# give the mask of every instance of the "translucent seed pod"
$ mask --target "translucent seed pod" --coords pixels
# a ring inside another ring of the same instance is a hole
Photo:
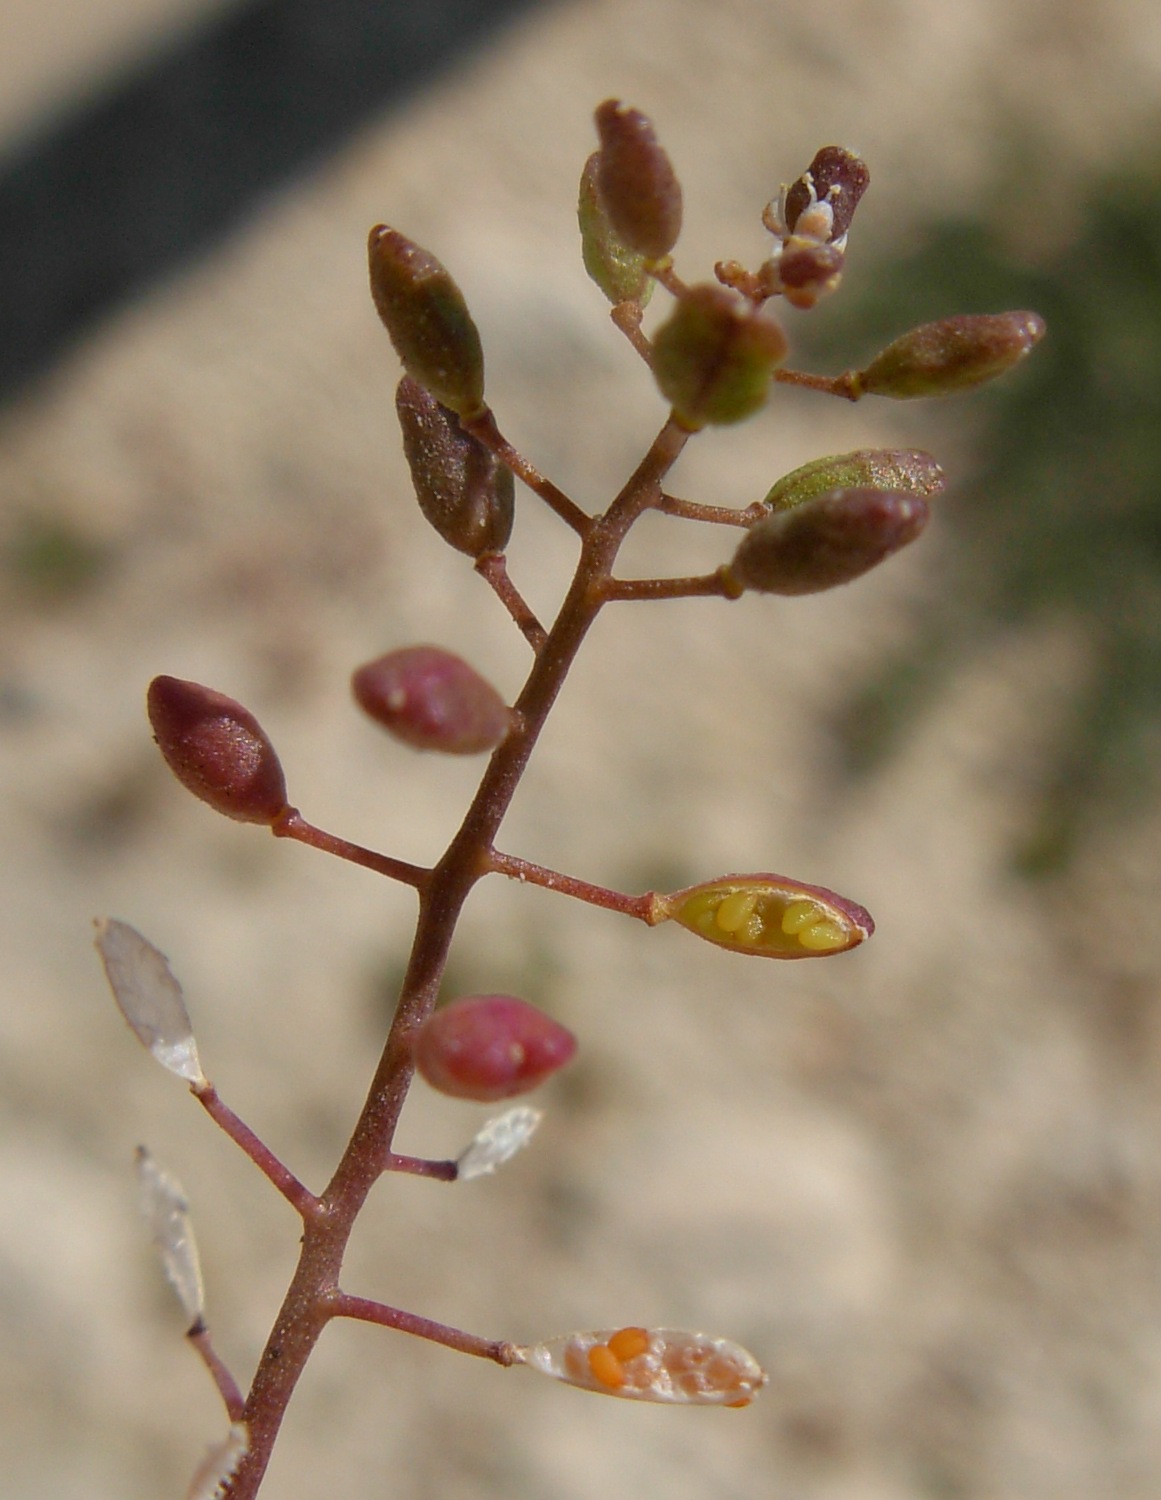
[[[418,1073],[437,1091],[454,1097],[489,1102],[530,1092],[571,1060],[577,1048],[576,1037],[556,1020],[526,1002],[506,994],[464,997],[436,1010],[413,1036],[412,1053]]]
[[[497,692],[468,662],[437,646],[421,645],[394,650],[358,668],[352,676],[352,692],[363,711],[396,738],[416,749],[461,755],[491,751],[504,740],[513,725],[512,712]]]
[[[656,1403],[740,1407],[749,1405],[768,1378],[749,1351],[730,1340],[684,1330],[632,1328],[577,1332],[517,1350],[517,1361],[559,1380],[596,1393]]]
[[[95,922],[97,948],[118,1008],[139,1040],[164,1068],[194,1085],[206,1084],[181,987],[163,954],[128,924],[110,918]]]
[[[275,749],[253,715],[234,699],[199,684],[162,675],[151,682],[147,695],[147,710],[158,746],[172,772],[193,794],[225,816],[241,821],[272,825],[288,807],[284,775]]]
[[[226,1494],[225,1485],[236,1472],[250,1447],[249,1430],[246,1424],[239,1422],[231,1425],[226,1438],[209,1449],[191,1480],[184,1500],[219,1500]]]
[[[484,410],[484,363],[480,337],[459,287],[437,258],[394,230],[382,225],[372,228],[369,239],[370,285],[375,306],[406,371],[444,406],[469,419]]]
[[[526,1146],[543,1119],[543,1111],[526,1105],[512,1108],[488,1120],[457,1159],[457,1180],[464,1181],[492,1174]]]
[[[404,377],[396,390],[396,410],[403,437],[403,446],[421,512],[447,544],[474,558],[504,551],[511,534],[514,516],[514,478],[510,470],[502,464],[473,436],[463,431],[456,413],[441,405],[431,393],[409,376]]]
[[[597,190],[597,173],[599,153],[594,152],[588,159],[582,172],[578,198],[578,221],[581,235],[583,264],[588,274],[612,305],[629,302],[644,306],[652,294],[654,282],[645,269],[646,257],[626,244],[614,229]]]
[[[767,399],[773,371],[787,353],[787,341],[780,326],[766,309],[755,309],[748,301],[715,284],[700,284],[681,297],[669,319],[657,330],[652,343],[654,377],[663,396],[671,403],[676,419],[689,429],[741,421],[759,409]]]
[[[946,481],[942,470],[932,455],[921,450],[863,449],[848,453],[815,459],[783,476],[768,491],[762,502],[769,512],[789,510],[816,496],[839,488],[873,488],[879,490],[896,490],[928,498],[942,492]]]
[[[204,1290],[196,1244],[190,1219],[188,1202],[179,1182],[172,1174],[162,1169],[144,1147],[138,1147],[136,1154],[141,1213],[149,1228],[166,1276],[182,1307],[188,1326],[192,1327],[201,1322],[205,1311]]]
[[[928,398],[952,394],[995,379],[1023,360],[1044,335],[1047,326],[1038,314],[1026,310],[990,315],[962,315],[919,326],[899,337],[854,377],[853,395],[869,394],[898,399]]]
[[[874,932],[874,922],[865,908],[823,887],[800,883],[774,873],[729,876],[702,883],[659,899],[662,920],[671,919],[706,940],[735,951],[782,959],[818,957],[848,950],[865,941]]]
[[[682,195],[680,185],[668,156],[658,142],[651,123],[643,113],[612,98],[599,105],[594,115],[600,142],[596,172],[596,185],[601,203],[616,234],[624,244],[650,261],[659,261],[668,255],[679,236],[682,219]]]
[[[930,517],[927,501],[919,494],[869,488],[835,489],[759,520],[747,531],[729,564],[721,572],[732,588],[792,596],[821,592],[854,581],[918,537]]]

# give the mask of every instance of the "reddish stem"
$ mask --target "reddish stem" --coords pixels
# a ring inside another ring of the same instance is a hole
[[[244,1397],[231,1372],[214,1349],[207,1326],[199,1320],[187,1332],[186,1336],[206,1365],[222,1398],[231,1423],[240,1420],[244,1409]]]
[[[847,371],[836,377],[829,377],[780,367],[774,373],[774,379],[779,382],[800,387],[849,400],[853,402],[858,400],[863,393],[858,384],[858,371]]]
[[[208,1083],[203,1085],[191,1084],[191,1091],[219,1127],[237,1144],[304,1219],[318,1212],[320,1200],[304,1186],[247,1125],[221,1099],[213,1085]]]
[[[402,1172],[448,1182],[455,1181],[458,1176],[458,1163],[454,1160],[431,1160],[388,1152],[385,1157],[383,1171],[388,1172]]]
[[[634,896],[590,883],[525,860],[493,850],[488,858],[491,869],[516,880],[559,892],[593,905],[633,917],[652,925],[665,918],[659,915],[656,893],[648,892],[640,896]]]
[[[493,413],[487,407],[480,416],[467,420],[461,419],[461,426],[485,446],[529,488],[548,504],[554,512],[583,538],[592,524],[592,519],[504,438],[499,430]]]
[[[340,836],[329,833],[307,822],[295,808],[287,808],[271,828],[275,837],[288,838],[421,890],[431,874],[429,870],[357,845]]]
[[[285,1411],[309,1355],[332,1311],[346,1245],[365,1199],[384,1168],[412,1077],[410,1035],[433,1009],[459,914],[475,882],[490,870],[489,854],[537,740],[581,644],[606,601],[605,586],[623,539],[643,511],[658,504],[663,480],[691,435],[668,419],[637,468],[604,515],[589,519],[564,496],[565,507],[552,506],[568,520],[571,513],[583,521],[581,554],[564,602],[515,704],[516,727],[493,754],[463,822],[441,860],[419,884],[420,910],[409,962],[393,1022],[359,1119],[317,1212],[305,1221],[300,1260],[262,1355],[243,1412],[251,1445],[225,1490],[232,1500],[254,1500]],[[495,451],[522,477],[520,460],[495,433]],[[477,422],[472,432],[486,442]]]
[[[424,1338],[463,1353],[491,1360],[503,1366],[510,1366],[517,1361],[513,1346],[509,1341],[490,1340],[385,1304],[339,1291],[327,1298],[330,1315],[369,1322]]]
[[[541,651],[548,634],[509,577],[505,557],[501,554],[487,554],[476,560],[475,570],[491,586],[534,651]]]
[[[741,510],[730,507],[714,506],[684,500],[666,493],[661,496],[660,502],[656,508],[660,513],[690,520],[748,528],[767,514],[767,508],[760,502],[755,502]]]
[[[610,314],[611,320],[618,329],[628,340],[647,365],[652,369],[652,346],[641,329],[642,311],[641,304],[634,302],[622,302],[613,307]]]
[[[605,585],[605,598],[611,602],[649,601],[697,597],[718,597],[733,600],[740,596],[725,570],[720,569],[711,574],[673,578],[643,579],[608,579]]]

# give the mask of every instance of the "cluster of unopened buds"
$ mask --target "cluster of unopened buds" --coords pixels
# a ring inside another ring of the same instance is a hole
[[[787,340],[771,309],[777,297],[806,310],[839,284],[853,215],[870,179],[860,156],[829,145],[761,216],[777,246],[756,272],[722,261],[713,281],[686,285],[672,263],[683,209],[677,176],[646,117],[614,100],[595,111],[599,146],[582,170],[579,213],[584,266],[612,306],[612,320],[648,366],[669,411],[638,467],[602,513],[589,515],[506,440],[486,399],[481,339],[459,288],[439,260],[394,229],[375,227],[369,245],[372,298],[405,372],[394,401],[418,506],[440,538],[466,556],[527,640],[533,658],[525,686],[511,705],[465,660],[436,644],[402,645],[354,671],[353,697],[368,717],[400,742],[417,750],[491,757],[459,831],[436,863],[420,867],[312,826],[289,801],[283,768],[267,734],[244,706],[209,687],[163,675],[150,684],[147,710],[160,751],[180,782],[216,811],[338,856],[415,889],[420,913],[394,1019],[359,1121],[328,1186],[314,1194],[224,1102],[203,1072],[182,992],[161,953],[124,922],[100,922],[97,940],[114,994],[132,1029],[294,1206],[304,1222],[300,1266],[245,1397],[211,1346],[188,1214],[180,1189],[146,1154],[139,1159],[144,1202],[163,1261],[230,1416],[230,1432],[194,1478],[190,1497],[255,1495],[292,1390],[321,1330],[333,1316],[375,1321],[508,1366],[519,1364],[595,1392],[642,1400],[745,1407],[766,1380],[754,1357],[729,1340],[696,1332],[634,1327],[582,1332],[527,1345],[483,1338],[339,1289],[345,1242],[370,1189],[384,1173],[402,1171],[449,1182],[488,1175],[529,1141],[541,1112],[519,1104],[488,1122],[454,1161],[400,1156],[391,1144],[413,1074],[458,1100],[510,1100],[539,1086],[573,1057],[577,1038],[556,1019],[513,995],[440,996],[457,917],[476,882],[494,873],[542,886],[655,926],[669,922],[734,953],[779,959],[825,958],[859,946],[874,930],[864,907],[819,885],[771,873],[725,874],[672,893],[629,894],[592,884],[502,851],[496,835],[561,685],[598,611],[614,602],[817,592],[853,581],[917,538],[945,481],[936,460],[920,450],[864,449],[819,459],[784,475],[744,510],[678,498],[664,484],[688,439],[704,426],[735,423],[759,410],[778,381],[848,398],[939,396],[981,384],[1017,364],[1044,333],[1041,319],[1029,311],[951,318],[908,331],[863,368],[831,377],[786,369]],[[574,531],[580,549],[575,576],[551,625],[542,624],[509,574],[504,553],[516,519],[516,479]],[[690,577],[622,578],[613,569],[626,534],[646,511],[743,530],[731,557],[710,573]],[[674,299],[669,316],[647,334],[644,309],[658,284]]]

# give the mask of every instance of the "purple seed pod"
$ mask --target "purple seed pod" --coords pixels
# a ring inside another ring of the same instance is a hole
[[[874,922],[865,908],[825,888],[795,881],[774,873],[724,876],[660,898],[665,915],[708,941],[741,952],[783,959],[818,957],[848,950],[866,940],[874,932]]]
[[[862,487],[835,489],[765,517],[749,529],[724,573],[739,589],[784,595],[812,594],[853,581],[916,538],[926,524],[930,510],[923,495]]]
[[[845,236],[859,202],[870,182],[869,170],[860,155],[840,146],[827,146],[819,149],[807,170],[784,193],[782,215],[787,231],[819,239],[818,224],[803,221],[803,216],[817,205],[829,205],[824,243],[835,243]]]
[[[594,115],[600,141],[596,174],[597,192],[613,229],[624,244],[650,261],[662,260],[672,249],[680,232],[682,217],[682,195],[680,185],[668,156],[658,142],[650,121],[643,113],[612,98],[599,105]]]
[[[404,376],[396,391],[396,410],[402,432],[403,446],[420,509],[427,520],[449,545],[474,558],[503,551],[510,537],[514,518],[514,477],[473,435],[464,432],[455,413],[440,404],[430,392],[409,376]]]
[[[285,779],[277,754],[255,718],[240,703],[205,686],[167,676],[159,676],[150,683],[147,696],[147,710],[157,743],[170,769],[192,793],[217,811],[236,820],[272,825],[287,808]]]
[[[519,998],[502,995],[465,997],[435,1011],[415,1034],[411,1047],[417,1071],[434,1089],[449,1096],[487,1102],[504,1099],[529,1092],[570,1061],[578,1046],[574,1035],[548,1015]]]
[[[672,405],[677,420],[691,430],[743,420],[764,405],[774,369],[786,355],[787,343],[783,330],[766,309],[755,309],[747,300],[715,284],[699,284],[680,297],[670,318],[657,330],[652,343],[654,376],[661,392]]]
[[[1046,332],[1045,322],[1037,313],[1021,310],[992,315],[962,315],[915,327],[884,349],[871,363],[854,377],[854,395],[873,394],[900,400],[947,395],[995,379],[1023,360]]]
[[[460,289],[439,260],[395,230],[379,224],[369,235],[370,282],[374,304],[405,370],[443,405],[469,419],[484,410],[484,361],[479,335]]]
[[[509,734],[513,720],[512,712],[494,688],[461,658],[437,646],[421,645],[396,650],[360,667],[352,676],[352,690],[362,710],[399,740],[417,749],[470,755],[493,749]]]

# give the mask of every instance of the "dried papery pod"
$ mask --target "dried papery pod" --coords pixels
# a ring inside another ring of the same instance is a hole
[[[575,1036],[551,1017],[523,1000],[505,994],[463,997],[433,1012],[412,1038],[412,1055],[419,1074],[437,1091],[455,1097],[489,1102],[529,1092],[572,1060],[577,1045]]]
[[[514,516],[514,476],[473,436],[463,431],[456,413],[439,403],[431,393],[409,376],[404,377],[396,390],[396,410],[402,433],[404,450],[421,512],[442,538],[454,548],[474,558],[504,551],[511,534]]]
[[[492,1174],[527,1145],[543,1118],[543,1111],[527,1105],[513,1107],[500,1115],[488,1120],[457,1159],[457,1180],[465,1181]]]
[[[596,189],[615,233],[629,247],[651,261],[659,261],[668,255],[679,236],[682,218],[682,195],[680,185],[667,155],[658,142],[650,120],[640,111],[610,98],[597,107],[594,116],[600,142],[596,172]]]
[[[219,812],[237,820],[272,825],[287,808],[285,777],[273,746],[253,715],[234,699],[199,684],[162,675],[150,682],[146,706],[157,744],[171,770],[188,790]]]
[[[919,326],[902,335],[878,355],[868,366],[852,377],[851,395],[873,394],[899,400],[943,396],[976,386],[998,377],[1023,360],[1044,335],[1047,326],[1037,313],[1021,310],[992,315],[962,315]]]
[[[231,1425],[227,1437],[209,1450],[192,1478],[184,1500],[223,1500],[226,1483],[236,1472],[250,1445],[249,1430],[246,1424],[239,1422]]]
[[[395,737],[414,748],[452,754],[475,754],[495,748],[508,734],[513,723],[512,712],[495,689],[466,662],[454,654],[434,645],[417,645],[390,652],[358,668],[352,676],[352,692],[363,711]]]
[[[201,1322],[205,1311],[204,1291],[196,1243],[190,1221],[188,1200],[175,1176],[160,1167],[145,1147],[138,1147],[136,1160],[141,1212],[149,1228],[166,1276],[182,1307],[188,1326],[192,1327]]]
[[[783,959],[818,957],[854,948],[874,932],[874,922],[865,908],[825,888],[790,880],[775,873],[724,876],[657,899],[662,921],[670,918],[702,938],[736,951]]]
[[[944,473],[931,454],[921,450],[863,449],[844,454],[824,457],[810,461],[780,478],[767,493],[762,502],[769,512],[789,510],[816,496],[841,488],[868,488],[899,491],[929,498],[941,492],[945,486]]]
[[[861,156],[845,147],[827,146],[819,149],[806,172],[784,191],[781,216],[787,231],[831,244],[844,238],[859,202],[870,181],[869,169]],[[826,212],[816,212],[825,206]]]
[[[631,302],[643,307],[651,296],[654,283],[645,270],[646,257],[626,244],[614,229],[597,190],[598,153],[594,152],[588,159],[582,172],[578,200],[578,219],[582,243],[582,258],[586,272],[613,305]]]
[[[683,1330],[628,1327],[619,1329],[577,1332],[517,1350],[518,1362],[574,1386],[602,1394],[657,1403],[741,1407],[748,1405],[766,1382],[766,1374],[748,1350],[730,1340]]]
[[[773,371],[785,356],[788,344],[780,326],[766,309],[755,309],[748,301],[718,285],[700,284],[680,297],[670,318],[657,330],[652,343],[654,376],[661,393],[671,403],[676,419],[689,429],[741,421],[759,409],[767,398]]]
[[[459,287],[438,259],[393,229],[380,225],[372,229],[369,239],[370,285],[375,306],[406,371],[442,404],[467,419],[484,411],[484,363],[480,337]]]
[[[112,919],[97,920],[95,942],[118,1007],[139,1040],[164,1068],[196,1086],[207,1082],[201,1068],[194,1036],[181,987],[163,954],[128,924]]]
[[[817,593],[855,580],[915,539],[926,525],[930,508],[922,495],[893,490],[857,487],[832,490],[760,519],[748,531],[721,575],[736,592],[748,590],[790,596]]]

